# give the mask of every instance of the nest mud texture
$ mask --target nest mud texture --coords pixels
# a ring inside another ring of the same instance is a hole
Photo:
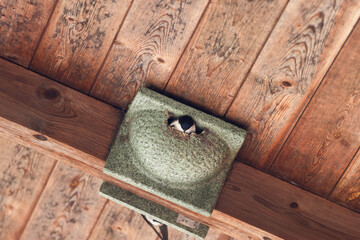
[[[160,94],[145,88],[141,88],[131,104],[112,147],[105,165],[104,172],[110,175],[203,215],[210,216],[232,163],[244,140],[246,133],[243,129],[166,97]],[[198,134],[187,134],[175,131],[168,127],[168,117],[187,115],[191,116],[203,131]]]

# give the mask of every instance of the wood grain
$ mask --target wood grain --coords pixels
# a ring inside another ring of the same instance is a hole
[[[111,143],[119,122],[120,115],[119,111],[105,104],[90,98],[80,93],[63,86],[13,64],[0,59],[0,99],[0,108],[2,116],[19,124],[28,126],[29,128],[38,132],[39,135],[44,134],[92,155],[104,159],[107,154],[107,148]],[[33,138],[40,137],[35,135]]]
[[[90,166],[82,166],[81,169],[143,197],[154,201],[191,218],[204,223],[237,238],[244,235],[243,239],[254,239],[258,240],[270,238],[271,239],[281,239],[265,231],[268,231],[276,231],[278,235],[282,236],[295,233],[300,238],[307,239],[308,235],[319,236],[319,231],[323,233],[326,232],[338,232],[339,228],[344,229],[348,235],[355,236],[359,231],[357,227],[353,229],[354,225],[348,225],[348,222],[352,223],[357,226],[360,218],[355,213],[334,204],[329,203],[326,199],[321,198],[314,195],[273,177],[239,163],[240,164],[234,166],[232,175],[240,177],[231,182],[231,184],[227,183],[224,187],[217,205],[210,218],[206,218],[158,198],[135,188],[127,185],[104,174],[99,170],[94,172],[94,168]],[[303,198],[307,198],[305,205],[309,205],[304,218],[302,214],[297,215],[290,211],[276,211],[279,209],[288,208],[288,204]],[[269,199],[270,197],[275,210],[270,212],[265,219],[263,215],[267,210],[262,207],[263,202],[257,203],[256,195],[261,199]],[[255,187],[248,182],[252,182],[261,186],[266,183],[264,187],[267,191]],[[64,156],[53,151],[58,160],[63,160]],[[312,228],[307,228],[308,222],[315,222],[316,227]],[[291,232],[286,224],[291,218]],[[243,216],[253,216],[249,219],[240,217]],[[99,162],[99,169],[105,165]],[[75,152],[71,155],[80,156],[80,154]],[[69,155],[70,163],[75,162]],[[255,226],[259,226],[266,230],[261,230]],[[246,168],[240,172],[238,168]],[[82,156],[86,159],[90,159],[88,156]],[[315,213],[321,213],[320,218]],[[0,130],[4,128],[0,123]],[[343,221],[338,221],[338,219],[346,219]],[[249,224],[246,222],[251,222],[254,226]],[[278,221],[273,221],[274,217]],[[280,221],[284,225],[279,225]],[[286,196],[290,194],[290,198]],[[224,194],[229,191],[229,194]],[[344,228],[342,224],[346,225]]]
[[[89,240],[93,240],[102,239],[106,240],[125,239],[131,240],[146,239],[158,239],[156,235],[153,231],[145,222],[139,214],[127,208],[113,202],[109,201],[104,208],[90,235]],[[170,227],[168,228],[169,234],[169,240],[195,240],[196,238],[187,235]],[[229,236],[214,229],[211,227],[205,239],[206,240],[229,240]]]
[[[342,177],[338,183],[335,187],[329,198],[331,200],[337,203],[352,209],[360,213],[360,180],[359,176],[360,166],[360,153],[359,149],[356,155]]]
[[[252,65],[285,6],[287,1],[282,0],[272,1],[247,1],[243,0],[237,1],[228,0],[226,1],[215,1],[211,3],[188,48],[187,48],[165,90],[167,94],[182,100],[216,115],[223,116],[233,100],[248,71]]]
[[[0,160],[1,158],[0,173],[0,239],[19,239],[21,233],[30,217],[32,211],[35,206],[55,164],[55,161],[29,148],[23,146],[0,135]],[[76,212],[83,218],[86,218],[89,223],[93,217],[94,225],[94,229],[90,237],[83,235],[76,239],[136,239],[156,239],[156,235],[148,226],[138,214],[118,204],[111,202],[107,202],[106,207],[104,207],[100,216],[89,216],[87,211]],[[174,240],[195,239],[169,227],[169,239]],[[215,230],[211,230],[205,240],[227,240],[229,237]],[[49,192],[55,192],[65,183],[57,179],[55,184],[48,188]],[[88,197],[92,199],[101,198],[96,191],[91,191]],[[33,232],[42,232],[43,225],[39,224],[33,229]],[[81,224],[77,224],[71,230],[76,231],[82,230]],[[52,239],[61,239],[62,235],[53,233]],[[71,187],[76,187],[76,185],[81,183],[75,179],[71,183]],[[68,235],[64,236],[65,239],[72,237]],[[74,219],[70,219],[70,223],[74,223]],[[48,197],[43,195],[43,199]]]
[[[206,240],[230,240],[230,237],[225,234],[218,231],[212,228],[210,228],[208,233],[205,239]],[[232,239],[235,240],[237,239]]]
[[[334,130],[335,136],[332,137],[336,139],[342,143],[348,143],[351,145],[346,146],[346,156],[350,156],[350,155],[347,151],[352,152],[357,151],[357,153],[354,157],[341,178],[333,190],[329,198],[331,200],[337,203],[350,208],[360,213],[360,190],[359,186],[360,180],[359,176],[360,162],[360,155],[359,146],[359,123],[359,109],[360,87],[359,78],[360,74],[359,67],[360,49],[359,45],[360,35],[360,23],[358,22],[346,45],[340,54],[336,62],[328,74],[327,78],[332,79],[345,79],[347,84],[349,84],[349,79],[354,80],[350,83],[353,88],[349,93],[346,105],[344,103],[342,107],[344,118],[339,120],[339,124],[335,125],[341,127],[338,132]],[[349,134],[354,138],[345,138]],[[351,126],[347,123],[353,119]],[[348,87],[345,84],[340,89]],[[347,65],[342,63],[341,61],[347,62]],[[353,142],[357,142],[357,146],[353,143]],[[348,161],[350,157],[347,158]]]
[[[257,170],[247,167],[243,164],[238,164],[233,167],[232,174],[236,179],[227,183],[224,187],[215,209],[210,217],[205,217],[151,194],[104,174],[102,170],[105,164],[104,159],[88,154],[73,146],[77,144],[70,141],[65,143],[31,129],[30,121],[23,121],[22,125],[3,117],[7,112],[17,111],[18,118],[26,118],[31,119],[36,116],[28,115],[28,111],[18,111],[18,107],[24,105],[24,99],[36,98],[36,91],[24,91],[21,98],[15,98],[11,108],[0,108],[0,132],[17,140],[22,143],[33,146],[37,151],[48,154],[56,159],[69,163],[84,171],[140,196],[153,201],[186,216],[215,228],[233,237],[243,236],[247,238],[259,240],[269,238],[275,240],[280,238],[274,235],[285,236],[289,234],[295,234],[300,239],[305,239],[309,236],[321,236],[328,231],[331,237],[345,232],[345,236],[355,236],[360,233],[358,227],[360,223],[359,215],[351,211],[312,194]],[[287,211],[289,202],[298,201],[298,199],[307,199],[304,203],[306,211],[296,214],[292,211]],[[64,122],[53,122],[55,128],[72,120],[65,118]],[[275,210],[264,209],[263,205],[268,206],[265,201],[259,199],[270,199],[270,208]],[[25,82],[29,71],[19,69]],[[10,105],[9,100],[0,93],[0,103],[5,102]],[[97,109],[99,115],[108,112],[107,107]],[[39,106],[32,111],[40,114],[44,108]],[[82,133],[74,130],[71,134],[76,137]],[[103,150],[97,149],[101,152],[106,152],[111,143],[107,147],[103,146]],[[89,101],[90,97],[82,95],[84,102]],[[41,80],[45,86],[49,80],[42,78]],[[92,112],[88,110],[89,118],[92,118]],[[109,115],[118,120],[119,116]],[[89,141],[83,138],[83,144]],[[254,187],[251,183],[255,184],[259,187]],[[290,221],[290,228],[286,224]],[[338,219],[346,219],[339,222]]]
[[[128,15],[112,48],[103,68],[100,73],[91,92],[91,95],[113,105],[126,109],[132,99],[140,86],[150,86],[154,88],[163,90],[169,78],[188,42],[209,0],[187,1],[183,0],[179,1],[161,0],[156,1],[135,1],[130,10]]]
[[[155,233],[147,224],[143,219],[140,214],[120,205],[113,202],[109,201],[106,205],[99,218],[88,240],[96,240],[100,239],[107,240],[114,240],[119,239],[136,240],[141,239],[154,240],[159,239]],[[187,235],[169,227],[168,230],[170,240],[195,240],[195,238],[187,236]]]
[[[78,90],[88,93],[98,71],[113,41],[123,19],[130,4],[130,0],[82,0],[78,1],[74,0],[58,0],[56,8],[33,59],[30,68],[46,76],[61,82]]]
[[[92,228],[106,201],[105,199],[98,196],[97,193],[101,184],[101,180],[80,171],[63,163],[58,162],[31,217],[20,239],[84,239],[89,235]]]
[[[224,187],[217,205],[216,210],[229,214],[235,217],[286,239],[301,240],[305,239],[309,240],[312,239],[316,240],[321,239],[348,240],[359,239],[360,229],[359,230],[360,219],[358,214],[348,209],[340,209],[338,205],[324,199],[271,176],[240,163],[237,163],[230,175]]]
[[[142,218],[141,215],[129,209],[118,204],[112,202],[108,202],[105,207],[100,216],[98,220],[95,224],[91,234],[88,239],[91,240],[95,240],[102,239],[106,240],[117,239],[127,239],[131,240],[142,239],[156,239],[157,235],[153,231],[145,222]]]
[[[274,235],[230,216],[230,215],[214,210],[210,218],[200,215],[157,196],[144,191],[126,183],[104,174],[102,171],[105,165],[105,161],[83,152],[70,146],[43,135],[39,135],[37,132],[1,117],[1,110],[0,113],[0,132],[7,136],[15,139],[25,145],[30,146],[38,151],[53,157],[60,161],[64,162],[94,176],[102,179],[113,184],[142,197],[153,201],[181,214],[212,227],[229,235],[234,237],[243,236],[254,239],[259,240],[263,239],[264,236],[274,240],[281,239]],[[46,138],[34,138],[35,135],[42,136]]]
[[[360,2],[351,0],[337,1],[312,1],[306,4],[302,0],[289,1],[289,3],[253,67],[226,116],[230,120],[248,128],[248,134],[239,155],[239,160],[262,170],[267,170],[271,165],[294,125],[333,61],[360,16]]]
[[[111,144],[110,136],[106,136],[109,129],[113,128],[112,124],[107,124],[118,122],[122,117],[119,111],[108,105],[100,103],[92,98],[74,91],[45,78],[5,61],[0,61],[0,69],[12,69],[11,73],[6,74],[0,77],[1,84],[0,97],[0,132],[6,136],[13,138],[25,145],[30,146],[40,152],[46,154],[77,168],[94,176],[116,185],[139,196],[153,201],[179,213],[217,229],[231,236],[239,236],[246,235],[255,239],[261,239],[268,236],[272,239],[277,239],[276,236],[224,214],[214,211],[211,218],[202,216],[152,194],[109,176],[101,172],[105,165],[105,160],[106,154]],[[50,132],[38,131],[34,130],[33,123],[41,122],[49,118],[48,113],[58,112],[56,106],[45,108],[41,105],[35,104],[31,105],[31,111],[26,107],[29,100],[38,98],[36,88],[29,91],[20,91],[18,97],[9,97],[9,93],[14,93],[15,89],[11,84],[16,84],[16,89],[25,89],[28,83],[44,86],[54,86],[68,99],[78,99],[74,104],[84,103],[85,107],[74,111],[76,116],[82,116],[83,120],[78,130],[74,129],[72,124],[73,118],[62,118],[52,121],[52,129],[70,129],[67,133],[66,138],[60,139],[61,131]],[[102,139],[95,149],[90,149],[91,154],[85,152],[93,142]],[[96,126],[92,123],[98,119],[93,117],[95,116],[103,116],[103,122],[98,122],[101,124]],[[92,137],[83,137],[91,131]],[[14,72],[19,75],[18,79],[13,77]],[[96,130],[101,125],[103,129]],[[115,134],[115,127],[111,135]],[[93,107],[94,111],[87,109]],[[39,119],[38,116],[46,116]],[[84,132],[85,128],[89,130]]]
[[[57,0],[48,0],[44,1],[40,0],[2,0],[0,3],[0,56],[17,63],[25,67],[29,65],[32,57],[50,16],[56,1]]]
[[[270,170],[271,173],[293,183],[324,197],[328,197],[330,193],[340,178],[356,152],[360,144],[360,80],[360,25],[359,23],[345,45],[300,119]]]
[[[51,172],[55,164],[54,160],[29,148],[19,144],[10,139],[0,135],[0,220],[0,239],[18,239],[26,224],[37,202]]]

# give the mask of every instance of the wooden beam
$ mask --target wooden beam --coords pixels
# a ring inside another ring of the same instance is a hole
[[[32,137],[40,141],[44,140],[44,134],[48,137],[56,139],[65,145],[71,146],[85,153],[101,159],[105,159],[108,147],[110,145],[121,117],[120,111],[113,108],[94,99],[85,96],[57,83],[50,81],[45,78],[0,59],[1,69],[0,77],[1,81],[0,93],[1,99],[0,107],[2,112],[1,116],[13,122],[27,127],[32,130],[38,133]]]
[[[224,188],[213,214],[208,218],[192,212],[184,208],[118,180],[106,175],[102,172],[105,162],[105,158],[118,124],[121,120],[121,113],[112,107],[20,67],[16,65],[0,59],[0,132],[12,138],[16,138],[24,144],[29,144],[41,152],[49,154],[57,160],[61,160],[86,172],[117,185],[142,197],[146,198],[226,233],[235,237],[248,237],[254,239],[280,239],[276,236],[294,239],[339,239],[340,235],[352,238],[356,238],[360,233],[359,229],[360,219],[358,214],[298,188],[294,186],[242,164],[235,165],[231,175]]]
[[[243,164],[238,163],[234,167],[223,190],[216,207],[217,211],[230,215],[238,219],[282,237],[285,239],[359,239],[360,229],[359,230],[360,215],[348,209],[343,208],[334,203],[288,183]]]

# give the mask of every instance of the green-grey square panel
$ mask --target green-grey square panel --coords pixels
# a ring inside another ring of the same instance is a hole
[[[146,88],[140,88],[128,110],[108,156],[103,172],[114,177],[203,215],[210,216],[232,163],[244,140],[246,133],[243,129],[210,115],[178,102]],[[190,115],[195,121],[197,126],[203,130],[201,134],[188,134],[173,130],[168,125],[168,117],[178,117],[184,115]]]

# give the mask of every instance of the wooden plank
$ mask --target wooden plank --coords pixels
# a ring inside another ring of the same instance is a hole
[[[140,196],[153,201],[166,207],[217,229],[233,237],[246,236],[245,238],[260,239],[269,238],[274,240],[281,239],[273,234],[286,237],[292,233],[300,239],[319,239],[325,232],[329,232],[329,236],[337,236],[342,233],[346,236],[355,236],[360,233],[358,228],[360,221],[359,215],[351,211],[312,194],[257,170],[249,168],[242,164],[235,165],[232,171],[232,175],[235,179],[228,182],[225,186],[215,209],[210,217],[201,216],[175,204],[129,185],[104,174],[102,170],[105,164],[104,159],[98,158],[74,147],[70,141],[64,143],[51,137],[32,130],[28,120],[22,125],[3,117],[7,111],[16,111],[17,107],[24,105],[24,99],[36,98],[36,92],[32,91],[23,92],[24,96],[20,98],[14,98],[13,108],[0,108],[0,131],[6,135],[17,139],[23,143],[30,145],[39,151],[49,154],[59,160],[67,162],[88,173],[112,183]],[[300,209],[289,210],[289,204],[297,200]],[[18,118],[33,118],[25,111],[19,112]],[[28,70],[22,69],[17,69],[25,80],[28,74]],[[11,79],[2,78],[0,86],[5,85],[6,81],[17,83]],[[10,104],[8,99],[1,93],[0,101]],[[42,85],[51,84],[48,80],[41,78]],[[107,109],[98,109],[98,114],[106,114]],[[54,121],[54,125],[59,126],[66,123]],[[40,112],[45,109],[40,107],[33,112]],[[72,131],[74,137],[82,133]],[[81,95],[84,101],[89,97],[85,95]],[[90,140],[83,138],[83,144]],[[110,144],[102,152],[106,152]],[[92,118],[91,112],[89,112],[89,118]],[[289,220],[290,228],[286,225]],[[73,90],[69,90],[73,96]],[[337,221],[344,218],[344,221]]]
[[[360,23],[357,26],[334,63],[300,119],[270,170],[271,173],[293,183],[324,197],[328,197],[330,193],[340,178],[356,152],[360,145],[360,80]]]
[[[208,233],[205,239],[206,240],[230,240],[231,238],[225,234],[222,233],[212,228],[210,228]],[[232,239],[235,240],[237,239]]]
[[[248,224],[220,213],[212,213],[214,217],[208,218],[190,211],[182,207],[109,176],[101,172],[105,165],[105,159],[111,143],[112,137],[115,133],[116,129],[115,123],[120,121],[122,117],[119,111],[108,105],[104,104],[84,95],[8,62],[0,59],[0,132],[8,137],[15,138],[23,144],[30,146],[43,153],[52,156],[58,160],[63,161],[81,170],[118,186],[142,197],[153,201],[175,211],[220,230],[231,236],[239,236],[244,234],[255,239],[260,239],[264,237],[277,238],[273,235]],[[44,89],[54,89],[43,95],[50,99],[57,99],[53,95],[63,99],[63,107],[53,104],[49,101],[44,101],[38,95],[38,86]],[[72,117],[66,117],[70,111]],[[57,91],[61,94],[51,94]],[[69,109],[68,112],[62,109]]]
[[[92,96],[119,107],[126,109],[128,105],[141,85],[151,86],[158,89],[163,89],[169,78],[188,42],[209,0],[189,1],[182,1],[158,0],[156,1],[135,1],[121,29],[105,63],[103,68],[100,73],[91,92]]]
[[[20,239],[84,239],[89,235],[93,225],[95,224],[97,217],[101,212],[106,200],[97,195],[98,190],[102,181],[88,174],[82,172],[61,162],[58,162],[38,202]]]
[[[107,153],[107,148],[111,143],[120,118],[120,112],[117,110],[103,103],[87,97],[80,93],[70,89],[60,84],[56,83],[4,60],[0,59],[0,98],[3,99],[0,103],[0,107],[2,116],[21,125],[27,126],[40,134],[46,135],[94,156],[104,159]]]
[[[233,100],[245,76],[255,60],[266,40],[281,14],[287,2],[283,0],[271,1],[244,1],[246,0],[234,1],[229,0],[225,1],[218,0],[211,3],[192,40],[189,46],[186,50],[167,86],[165,92],[170,95],[212,113],[213,114],[223,116]]]
[[[27,1],[23,0],[2,0],[0,3],[0,57],[6,58],[23,66],[26,67],[30,64],[31,59],[35,51],[39,41],[54,7],[56,0],[46,0],[48,1],[36,0]]]
[[[140,214],[120,205],[113,202],[109,201],[106,205],[94,227],[93,231],[88,239],[91,240],[99,240],[97,239],[110,240],[123,239],[134,240],[143,239],[154,240],[158,239],[156,234],[147,224],[143,219]],[[169,227],[168,230],[169,235],[169,239],[174,240],[181,240],[185,239],[192,240],[196,238],[187,236],[187,235]],[[217,239],[213,238],[215,240],[221,240]]]
[[[100,64],[104,59],[112,43],[130,4],[130,0],[105,0],[91,1],[83,0],[79,1],[73,0],[59,0],[56,8],[33,59],[30,68],[44,75],[84,92],[89,92],[90,88],[101,65]]]
[[[286,239],[302,240],[305,239],[332,239],[336,240],[341,239],[359,239],[360,233],[360,219],[358,214],[348,209],[343,208],[333,203],[271,176],[243,164],[237,163],[227,181],[216,207],[217,210],[231,215],[239,219],[259,227],[260,228],[273,233]]]
[[[289,1],[289,3],[249,74],[227,114],[226,118],[248,129],[248,135],[239,154],[239,160],[262,170],[267,170],[271,165],[294,125],[333,61],[360,16],[360,1],[345,0],[341,1],[312,1],[305,4],[300,0]]]
[[[338,183],[335,187],[329,198],[331,200],[337,203],[352,209],[360,213],[360,180],[359,176],[360,166],[360,152],[359,149],[351,163]]]
[[[105,207],[100,216],[98,220],[95,224],[91,234],[88,239],[91,240],[95,240],[102,239],[107,240],[114,239],[145,239],[154,240],[158,237],[153,231],[145,222],[142,218],[141,215],[127,208],[112,202],[108,202]]]
[[[355,114],[359,115],[359,95],[360,87],[358,79],[360,74],[359,67],[360,48],[359,48],[358,44],[360,37],[360,23],[358,23],[340,56],[338,62],[342,60],[348,62],[348,65],[339,63],[330,70],[328,78],[333,78],[337,77],[340,79],[346,79],[348,85],[348,79],[353,79],[354,82],[350,85],[357,83],[357,86],[353,88],[348,103],[347,101],[348,109],[344,109],[344,113],[348,112],[354,114],[352,115],[348,115],[344,120],[347,122],[349,118],[354,120],[353,128],[346,129],[352,133],[358,134],[353,138],[349,139],[350,143],[354,141],[359,141],[359,133],[355,130],[359,127],[358,121],[359,117],[354,116]],[[359,198],[360,194],[359,181],[360,157],[359,149],[357,149],[357,153],[341,178],[330,195],[329,199],[339,204],[343,205],[360,212],[360,203]],[[340,134],[341,138],[344,138],[343,130]],[[348,61],[352,57],[355,61]],[[346,77],[342,74],[346,73]],[[349,146],[346,150],[350,150]],[[346,87],[346,86],[341,86],[341,88]]]
[[[127,208],[113,202],[109,201],[104,208],[98,220],[95,224],[90,236],[88,239],[90,240],[105,239],[103,240],[120,239],[127,239],[131,240],[146,239],[158,239],[156,235],[153,231],[145,222],[139,214]],[[170,227],[168,228],[169,234],[169,239],[174,240],[181,240],[185,239],[190,240],[195,240],[196,238],[187,235]],[[206,240],[229,240],[229,236],[218,231],[212,228],[211,227],[205,239]]]
[[[0,222],[0,239],[18,239],[26,224],[36,204],[54,166],[55,162],[52,158],[47,157],[29,148],[19,144],[1,135],[0,136]]]

